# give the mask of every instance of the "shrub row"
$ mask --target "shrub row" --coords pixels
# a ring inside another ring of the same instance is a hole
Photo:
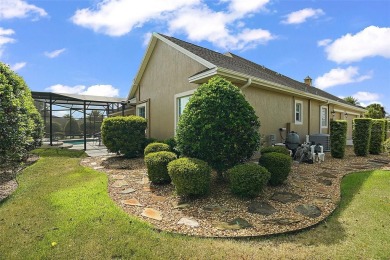
[[[343,120],[334,120],[330,122],[330,134],[331,152],[331,156],[335,158],[343,158],[345,153],[345,149],[347,136],[347,121]]]
[[[384,151],[383,150],[383,144],[385,140],[384,137],[385,129],[385,125],[386,121],[382,119],[373,119],[372,121],[372,125],[370,142],[369,153],[372,154],[379,154]]]
[[[353,121],[353,135],[354,153],[358,156],[364,156],[368,155],[369,151],[371,135],[372,121],[372,119],[368,118],[355,118]]]

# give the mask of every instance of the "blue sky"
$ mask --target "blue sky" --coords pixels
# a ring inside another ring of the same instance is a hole
[[[364,105],[380,102],[390,113],[390,0],[340,0],[314,1],[298,0],[294,1],[280,0],[218,0],[214,1],[196,0],[81,0],[0,0],[0,60],[7,64],[23,77],[31,90],[126,97],[144,54],[152,32],[160,32],[222,53],[229,51],[297,80],[303,80],[307,76],[313,77],[314,85],[339,97],[354,96]]]

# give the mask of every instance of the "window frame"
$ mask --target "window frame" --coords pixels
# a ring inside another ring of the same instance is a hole
[[[179,93],[174,95],[174,132],[176,136],[177,123],[178,125],[179,117],[179,101],[180,99],[185,97],[192,96],[196,90],[197,89],[192,89],[194,90],[191,90]]]
[[[329,110],[327,106],[320,106],[320,127],[323,128],[328,128],[329,126]],[[324,108],[326,110],[325,117],[325,123],[326,123],[324,126],[323,121],[323,114],[322,112]]]
[[[143,117],[147,120],[148,119],[148,115],[147,102],[143,102],[145,103],[137,104],[136,107],[136,115],[139,116],[140,116],[139,110],[140,108],[144,108],[145,110],[145,117]]]
[[[295,100],[294,105],[294,120],[296,125],[302,125],[303,123],[303,101],[299,100]],[[301,120],[297,120],[297,104],[300,104],[301,111],[300,109],[299,113],[300,117],[299,119]]]

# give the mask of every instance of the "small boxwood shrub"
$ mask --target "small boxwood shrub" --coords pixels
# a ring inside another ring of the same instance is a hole
[[[168,173],[171,178],[173,183],[175,187],[176,193],[180,196],[200,196],[208,194],[210,189],[211,173],[211,167],[204,161],[198,159],[192,158],[181,158],[168,163]]]
[[[337,158],[343,158],[345,154],[345,150],[347,135],[347,121],[343,120],[334,120],[330,122],[330,127],[331,153],[332,157]]]
[[[243,197],[256,197],[263,189],[263,188],[268,182],[271,176],[267,169],[259,165],[252,163],[244,164],[237,165],[227,171],[227,177],[228,175],[230,189],[233,194]]]
[[[273,186],[279,185],[283,183],[287,178],[291,170],[292,160],[290,156],[284,154],[273,152],[271,153],[267,153],[261,156],[259,160],[259,164],[264,167],[271,173],[271,177],[269,181],[269,184]]]
[[[372,118],[356,118],[354,119],[353,120],[353,134],[352,138],[353,138],[354,151],[355,155],[360,156],[364,156],[368,155],[369,151],[369,145],[371,137]]]
[[[261,154],[269,153],[274,152],[280,153],[288,155],[290,155],[290,151],[285,147],[281,146],[270,146],[262,148],[260,152],[261,152]]]
[[[380,154],[383,150],[384,136],[385,124],[385,120],[381,119],[373,119],[372,122],[371,135],[369,151],[370,154]]]
[[[176,159],[177,158],[175,154],[171,152],[165,151],[159,151],[161,152],[156,152],[147,154],[144,159],[147,167],[147,173],[149,178],[151,182],[157,184],[170,183],[171,179],[168,173],[167,167],[168,163]]]
[[[147,124],[145,119],[141,117],[137,116],[117,116],[119,117],[114,117],[104,118],[101,129],[102,141],[107,148],[109,152],[119,153],[123,154],[127,158],[131,158],[143,155],[143,148],[145,141],[145,131]]]
[[[145,156],[150,153],[162,151],[170,151],[170,146],[164,143],[154,142],[156,143],[151,143],[147,145],[144,151],[144,154]]]

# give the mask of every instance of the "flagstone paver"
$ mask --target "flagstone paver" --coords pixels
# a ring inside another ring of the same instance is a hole
[[[127,181],[123,180],[116,180],[111,186],[115,188],[120,188],[124,186],[128,186],[129,185]]]
[[[152,208],[145,208],[142,213],[141,215],[145,217],[161,221],[163,219],[160,211],[156,210]]]
[[[263,201],[262,202],[254,201],[250,203],[248,207],[248,212],[257,214],[266,215],[266,216],[274,214],[277,210],[267,202]]]
[[[132,188],[128,188],[119,192],[121,194],[127,194],[135,192],[136,190]]]
[[[321,211],[316,205],[308,204],[304,204],[297,206],[295,209],[295,211],[303,215],[311,218],[315,218],[320,216],[321,215]]]
[[[125,205],[136,206],[143,206],[137,199],[133,198],[131,199],[124,200],[120,201],[123,202],[121,203]]]
[[[184,225],[189,226],[195,228],[195,227],[199,227],[199,222],[193,219],[184,217],[180,219],[177,224],[180,225]]]
[[[276,201],[280,202],[285,204],[288,203],[294,202],[302,198],[302,196],[293,193],[287,192],[275,192],[271,197],[270,199]]]

